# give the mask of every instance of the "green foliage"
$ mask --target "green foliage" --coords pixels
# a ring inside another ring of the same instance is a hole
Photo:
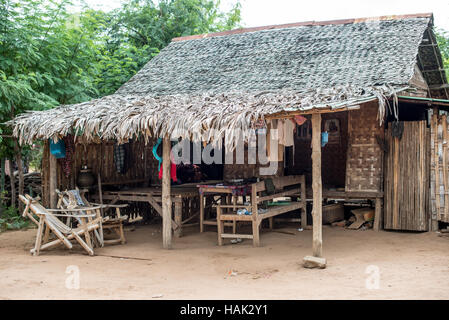
[[[441,52],[443,61],[444,67],[445,68],[447,77],[449,78],[449,32],[441,29],[436,32],[436,36],[439,48]]]
[[[0,232],[7,230],[15,230],[24,228],[29,226],[29,221],[25,220],[19,213],[17,209],[13,207],[2,207],[2,211],[0,215]],[[3,198],[3,195],[0,196],[1,197]]]
[[[220,0],[163,0],[156,2],[149,0],[132,0],[124,3],[122,7],[107,14],[96,12],[95,17],[102,28],[104,45],[100,50],[99,71],[95,84],[100,96],[114,93],[118,88],[130,78],[146,63],[171,41],[175,37],[226,30],[238,27],[240,22],[240,5],[238,1],[229,12],[225,13],[219,10]]]
[[[225,13],[219,10],[219,0],[162,0],[155,3],[150,0],[131,0],[124,3],[121,8],[108,13],[91,9],[85,6],[78,14],[69,13],[68,8],[73,4],[68,0],[0,0],[0,92],[0,123],[10,120],[14,116],[27,110],[40,110],[50,108],[60,104],[73,104],[113,93],[175,37],[186,35],[224,30],[237,27],[240,21],[240,3],[236,4],[233,9]],[[10,156],[12,152],[10,147],[12,143],[6,142],[0,149],[0,156]],[[4,135],[10,135],[9,129],[3,126],[0,130]]]
[[[84,5],[78,13],[71,13],[68,8],[73,7],[71,0],[0,0],[0,158],[14,159],[14,144],[11,138],[11,129],[3,124],[19,114],[29,110],[43,110],[62,104],[74,104],[113,93],[175,37],[226,30],[238,27],[240,22],[240,5],[237,1],[235,5],[228,13],[219,10],[220,0],[133,0],[125,1],[121,8],[108,13],[91,9]],[[31,162],[34,167],[40,167],[40,148],[22,147],[20,151],[23,159]],[[2,220],[3,225],[17,226],[18,221],[11,220],[15,216],[11,213],[7,220]],[[9,216],[11,209],[5,209]]]

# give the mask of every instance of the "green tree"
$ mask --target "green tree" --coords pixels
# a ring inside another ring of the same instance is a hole
[[[220,31],[232,29],[240,26],[240,3],[236,2],[232,9],[228,12],[223,12],[219,10],[220,0],[163,0],[156,2],[149,0],[132,0],[127,2],[120,8],[113,11],[109,15],[98,16],[102,25],[108,26],[103,30],[105,43],[102,49],[99,64],[100,71],[96,80],[96,86],[101,96],[111,94],[115,91],[174,38],[182,36]]]
[[[0,123],[6,122],[19,114],[29,110],[43,110],[62,104],[73,104],[113,93],[175,37],[230,29],[240,26],[240,5],[237,1],[235,5],[229,12],[222,12],[219,8],[220,0],[162,0],[155,2],[148,0],[131,0],[124,3],[121,8],[107,13],[83,6],[77,14],[70,13],[69,8],[72,4],[70,0],[0,0]],[[5,158],[14,159],[19,167],[19,192],[24,192],[23,180],[22,159],[30,150],[22,147],[12,138],[10,128],[0,125],[0,159],[3,164]],[[4,183],[0,189],[5,190]]]
[[[439,48],[441,52],[445,71],[446,71],[446,75],[449,79],[449,32],[441,29],[436,32],[436,36]]]

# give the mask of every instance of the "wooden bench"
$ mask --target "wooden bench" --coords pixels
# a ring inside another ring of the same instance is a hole
[[[264,181],[258,182],[251,185],[251,200],[250,204],[217,205],[217,218],[218,240],[218,245],[222,246],[224,238],[240,238],[253,239],[253,246],[259,246],[259,230],[261,223],[264,219],[270,219],[270,229],[273,229],[273,217],[288,212],[299,209],[304,213],[306,212],[306,193],[305,176],[301,175],[293,175],[295,176],[273,177],[272,180],[276,191],[270,195],[262,195],[266,190]],[[252,222],[252,234],[224,233],[224,225],[225,221],[248,221]],[[274,206],[261,213],[258,212],[259,206],[262,202],[272,200],[280,197],[290,197],[295,198],[300,197],[300,201],[292,201],[291,204],[285,205]],[[252,213],[251,215],[237,215],[237,209],[246,209]],[[232,212],[224,212],[225,209],[232,209]],[[302,214],[303,219],[306,214]]]

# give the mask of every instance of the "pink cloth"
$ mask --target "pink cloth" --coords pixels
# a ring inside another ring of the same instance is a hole
[[[307,117],[306,119],[305,117],[300,115],[296,115],[294,118],[297,125],[301,126],[303,124],[307,121]]]

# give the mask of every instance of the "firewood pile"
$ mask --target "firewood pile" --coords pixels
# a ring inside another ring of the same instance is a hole
[[[42,191],[41,182],[41,176],[40,172],[31,172],[24,175],[24,193],[32,195],[33,197],[40,196]],[[4,198],[7,206],[11,205],[10,200],[11,202],[11,189],[10,178],[7,174],[5,177],[5,188],[8,193]],[[15,188],[16,196],[18,199],[19,189],[19,178],[17,172],[15,172]]]

